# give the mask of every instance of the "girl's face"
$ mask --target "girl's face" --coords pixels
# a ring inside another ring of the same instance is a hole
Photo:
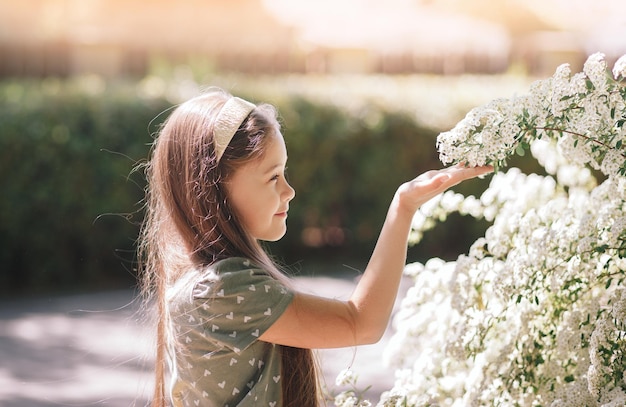
[[[282,136],[279,132],[275,132],[268,138],[265,154],[259,159],[250,162],[237,169],[226,183],[226,188],[230,204],[239,215],[244,227],[255,239],[269,241],[279,240],[286,232],[286,219],[290,201],[295,197],[295,192],[285,178],[287,155],[285,144]]]

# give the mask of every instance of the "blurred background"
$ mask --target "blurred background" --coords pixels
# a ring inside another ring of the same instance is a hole
[[[134,242],[142,215],[143,173],[133,170],[147,158],[152,137],[171,106],[214,84],[242,96],[278,105],[290,154],[289,176],[298,194],[290,215],[288,236],[268,249],[297,273],[325,269],[320,259],[333,260],[360,270],[373,246],[388,203],[397,185],[426,169],[440,166],[435,149],[436,134],[453,126],[472,107],[496,97],[507,97],[526,90],[532,80],[550,75],[559,64],[568,62],[576,72],[590,53],[604,52],[610,64],[626,51],[626,5],[618,0],[392,0],[321,0],[305,4],[286,0],[0,0],[0,265],[0,294],[5,296],[124,287],[134,284]],[[436,230],[409,254],[412,261],[432,257],[457,257],[480,232],[482,225],[459,219],[453,231]]]
[[[0,404],[8,406],[86,404],[85,400],[101,400],[94,404],[125,405],[136,398],[132,390],[122,390],[143,371],[135,355],[145,351],[137,325],[120,323],[133,320],[135,277],[135,241],[142,217],[144,178],[141,170],[158,127],[172,106],[215,84],[255,102],[270,102],[278,107],[289,152],[289,177],[298,194],[291,207],[287,237],[267,248],[297,276],[328,276],[352,280],[363,268],[372,249],[392,195],[399,184],[428,169],[441,167],[434,144],[437,134],[452,127],[469,109],[493,99],[526,92],[531,81],[550,76],[558,65],[569,62],[576,73],[591,52],[604,52],[609,65],[626,52],[626,3],[620,0],[319,0],[312,2],[275,0],[0,0],[0,325]],[[482,233],[487,225],[458,216],[430,232],[422,243],[409,249],[409,261],[422,261],[431,257],[456,258]],[[457,188],[461,193],[479,194],[486,181],[474,180]],[[522,157],[511,163],[530,171],[540,171],[532,161]],[[88,398],[67,398],[79,386]],[[100,398],[114,387],[117,395]],[[23,390],[10,390],[18,382]]]

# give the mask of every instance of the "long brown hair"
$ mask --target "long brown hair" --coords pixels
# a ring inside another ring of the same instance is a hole
[[[231,95],[219,89],[213,89],[178,106],[165,121],[152,148],[151,157],[145,167],[147,179],[145,214],[138,245],[138,254],[145,302],[155,309],[156,338],[155,389],[151,406],[156,407],[167,406],[165,384],[166,368],[167,306],[165,302],[165,290],[189,270],[208,266],[221,259],[238,256],[249,258],[266,269],[269,274],[286,285],[290,285],[289,279],[266,253],[258,241],[249,235],[238,220],[238,215],[229,204],[223,183],[239,166],[263,156],[268,134],[280,131],[275,109],[267,104],[258,105],[243,122],[233,137],[220,160],[216,160],[213,141],[214,118]],[[317,406],[320,399],[316,364],[311,349],[281,347],[284,376],[292,379],[282,382],[284,406]]]

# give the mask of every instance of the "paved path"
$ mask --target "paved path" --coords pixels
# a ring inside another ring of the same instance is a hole
[[[0,302],[0,407],[102,406],[124,407],[145,405],[151,388],[150,364],[152,344],[137,315],[137,304],[130,290],[22,301]],[[393,385],[393,372],[383,366],[381,355],[390,334],[389,331],[378,344],[353,348],[320,351],[322,367],[328,386],[333,389],[336,373],[351,365],[359,375],[359,385],[373,385],[367,394],[371,401],[377,401],[381,392]],[[335,298],[347,298],[355,284],[352,280],[323,277],[301,277],[296,279],[299,286],[307,291]]]

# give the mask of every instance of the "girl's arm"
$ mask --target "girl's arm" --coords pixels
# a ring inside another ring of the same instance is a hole
[[[377,243],[371,258],[350,299],[346,301],[332,299],[301,293],[296,293],[294,300],[281,316],[260,338],[265,341],[294,347],[309,348],[329,348],[359,345],[377,342],[385,331],[394,303],[406,260],[409,233],[413,216],[421,205],[445,190],[463,181],[493,171],[491,166],[468,168],[459,165],[445,169],[429,171],[402,185],[397,191],[393,199]]]

